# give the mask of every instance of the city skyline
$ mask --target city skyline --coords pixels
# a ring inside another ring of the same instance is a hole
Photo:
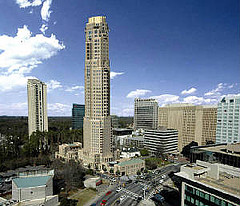
[[[192,2],[186,1],[178,2],[154,1],[150,3],[142,1],[123,2],[114,4],[109,1],[105,1],[100,5],[96,0],[90,3],[86,1],[79,2],[71,1],[66,2],[53,0],[27,1],[14,0],[5,2],[0,0],[0,18],[5,20],[0,22],[0,115],[22,115],[27,116],[27,78],[35,77],[45,82],[48,86],[48,116],[71,116],[72,103],[84,104],[84,24],[89,16],[106,15],[111,27],[110,49],[111,69],[111,114],[116,114],[122,116],[133,116],[135,97],[148,98],[156,98],[161,106],[165,104],[182,102],[198,104],[217,104],[222,95],[240,93],[239,88],[239,32],[238,28],[239,2],[235,1]]]

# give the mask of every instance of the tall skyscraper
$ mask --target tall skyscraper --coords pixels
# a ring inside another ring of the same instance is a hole
[[[27,87],[28,95],[28,122],[29,136],[34,132],[39,131],[43,132],[44,131],[48,131],[48,126],[47,105],[47,85],[43,82],[37,79],[28,79]]]
[[[215,142],[216,140],[217,106],[213,105],[196,106],[191,104],[171,104],[173,105],[168,105],[164,107],[159,107],[159,111],[158,116],[159,114],[158,122],[159,126],[165,126],[165,127],[178,130],[178,147],[179,151],[182,151],[182,148],[193,141],[198,142],[198,145],[206,145],[206,142],[211,141]]]
[[[72,113],[72,128],[75,129],[82,129],[83,127],[83,120],[85,113],[85,105],[77,104],[73,104]]]
[[[239,96],[225,97],[218,103],[217,116],[217,124],[216,139],[216,143],[229,143],[240,142],[240,96],[238,95]]]
[[[157,129],[158,125],[158,104],[157,100],[153,99],[143,99],[137,98],[135,99],[134,110],[134,128],[137,129]]]
[[[83,146],[82,154],[80,154],[80,159],[94,167],[101,168],[102,164],[112,161],[113,156],[112,151],[112,131],[111,127],[110,104],[110,72],[109,49],[109,39],[108,35],[109,31],[105,16],[96,16],[88,19],[85,30],[85,46],[86,50],[85,57],[85,108]]]

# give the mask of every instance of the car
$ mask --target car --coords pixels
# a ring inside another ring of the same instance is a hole
[[[102,200],[102,202],[100,204],[101,206],[106,205],[107,200]]]
[[[123,189],[120,187],[116,189],[116,192],[119,192]]]
[[[162,178],[159,182],[159,183],[163,183],[163,182]]]
[[[106,193],[106,196],[111,194],[113,192],[109,191]]]
[[[126,197],[126,195],[124,195],[120,197],[120,202],[124,200]]]
[[[162,175],[162,178],[166,178],[166,175]]]

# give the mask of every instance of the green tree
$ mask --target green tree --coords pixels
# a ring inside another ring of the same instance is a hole
[[[141,156],[148,156],[149,155],[149,151],[146,149],[141,149],[140,152]]]
[[[138,169],[137,174],[138,176],[142,174],[141,173]]]
[[[118,170],[116,171],[116,175],[120,176],[118,175],[120,175],[120,171]]]
[[[112,174],[114,173],[114,172],[113,168],[112,168],[108,171]]]

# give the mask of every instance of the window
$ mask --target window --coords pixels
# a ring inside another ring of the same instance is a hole
[[[215,197],[211,196],[210,195],[210,200],[211,202],[215,202]]]
[[[208,200],[209,200],[209,194],[205,194],[205,199]]]

